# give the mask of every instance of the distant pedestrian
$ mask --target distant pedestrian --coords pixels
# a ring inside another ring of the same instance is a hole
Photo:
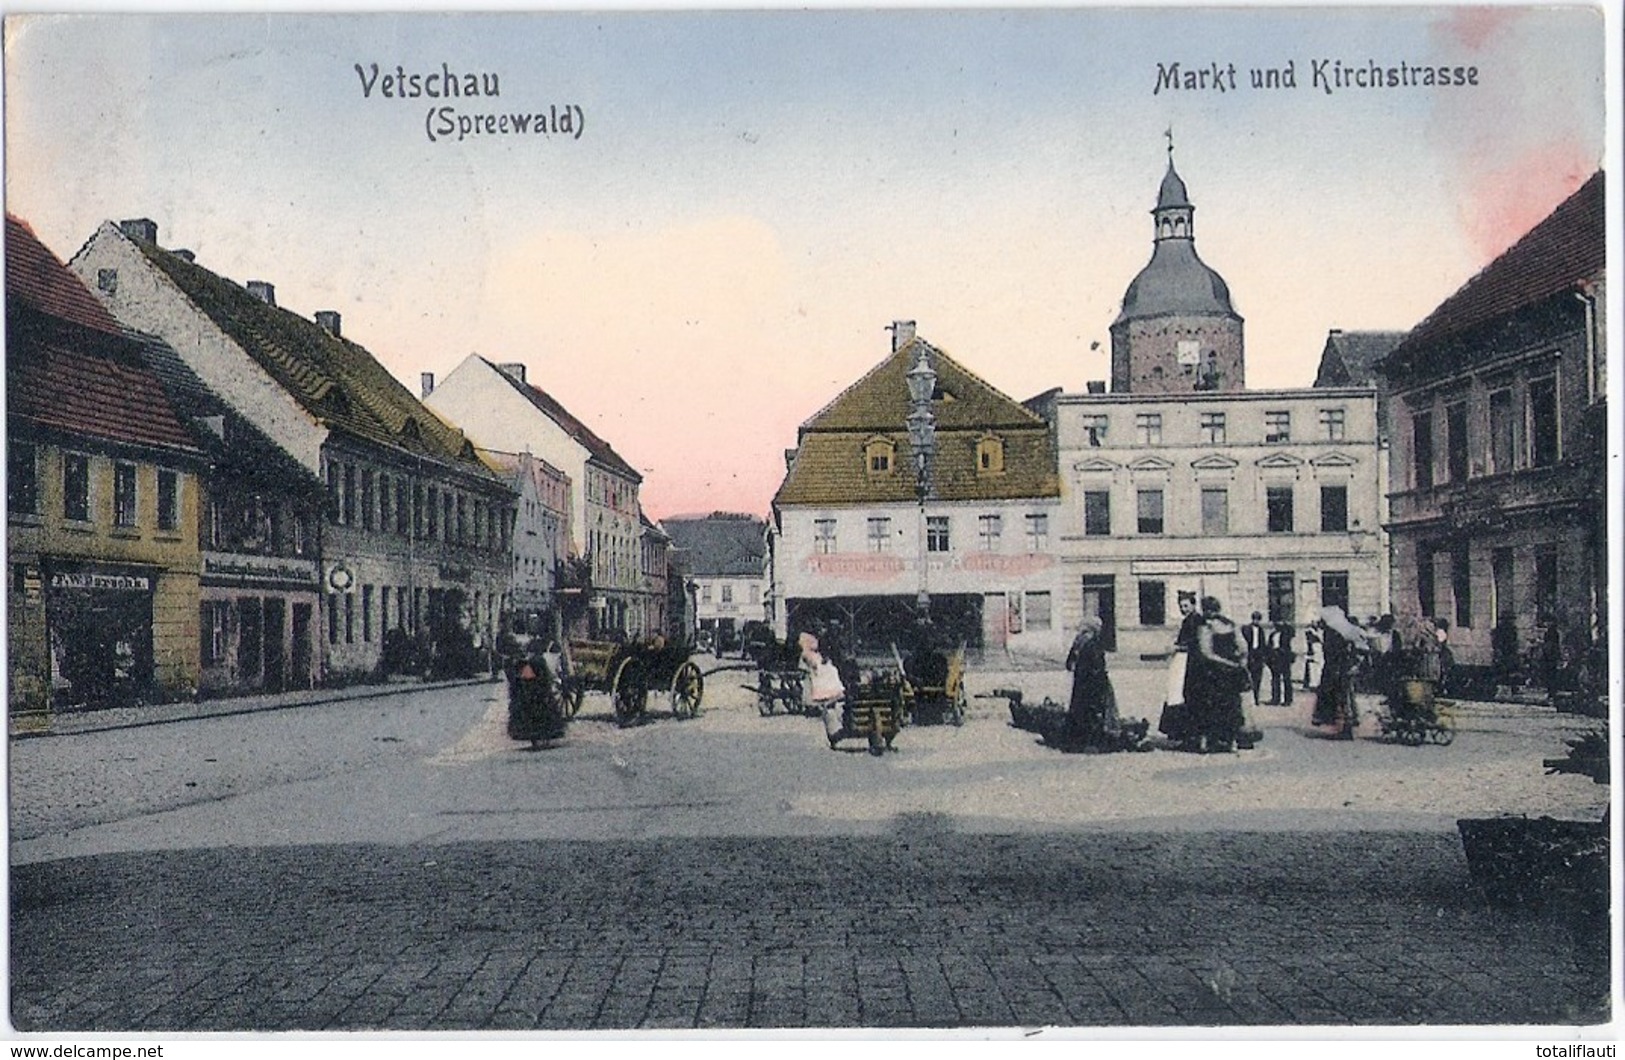
[[[1251,683],[1246,643],[1235,623],[1222,613],[1222,603],[1214,596],[1203,597],[1201,606],[1202,622],[1198,629],[1198,646],[1191,663],[1197,677],[1191,690],[1191,701],[1202,752],[1225,753],[1236,749],[1238,739],[1247,727],[1242,701]]]
[[[1433,621],[1435,639],[1438,645],[1439,667],[1439,682],[1438,686],[1441,691],[1447,690],[1451,682],[1454,660],[1453,653],[1450,647],[1450,620],[1442,616],[1436,616]]]
[[[1271,677],[1270,705],[1291,705],[1293,701],[1292,665],[1294,660],[1294,645],[1295,631],[1291,623],[1277,623],[1270,635],[1267,651],[1267,662]]]
[[[1312,689],[1320,668],[1321,655],[1319,650],[1322,638],[1318,620],[1306,627],[1304,634],[1305,642],[1304,665],[1302,687],[1305,692]]]
[[[1262,622],[1262,612],[1254,611],[1248,624],[1241,628],[1241,633],[1248,652],[1247,667],[1250,680],[1253,706],[1259,705],[1262,678],[1267,660],[1266,645],[1269,631]]]

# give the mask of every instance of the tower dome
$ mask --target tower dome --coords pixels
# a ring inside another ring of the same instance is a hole
[[[1152,258],[1128,286],[1124,296],[1118,322],[1174,314],[1233,314],[1228,286],[1220,275],[1201,260],[1194,246],[1193,222],[1194,206],[1190,203],[1185,184],[1175,169],[1171,158],[1161,185],[1157,205],[1152,211],[1155,223],[1155,238]]]

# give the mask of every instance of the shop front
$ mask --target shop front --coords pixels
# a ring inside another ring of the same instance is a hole
[[[147,566],[94,564],[60,560],[47,562],[44,571],[46,629],[50,671],[51,703],[54,709],[91,709],[134,705],[152,700],[154,691],[154,600],[160,569]]]
[[[200,601],[200,692],[219,695],[312,688],[318,683],[316,629],[318,570],[315,560],[245,554],[204,553]]]

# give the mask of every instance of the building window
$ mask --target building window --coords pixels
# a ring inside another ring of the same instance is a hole
[[[379,474],[377,480],[378,504],[378,524],[380,531],[386,532],[390,530],[392,522],[391,505],[391,490],[392,476],[385,474]]]
[[[1544,547],[1534,551],[1533,601],[1537,623],[1548,624],[1558,616],[1559,570],[1557,549]]]
[[[1466,630],[1472,627],[1470,555],[1466,544],[1457,544],[1451,551],[1451,584],[1454,601],[1455,625]]]
[[[226,655],[228,604],[222,601],[205,601],[200,604],[201,661],[204,666],[215,665],[223,661]]]
[[[1029,513],[1025,517],[1028,547],[1028,551],[1035,554],[1047,552],[1048,543],[1048,513]]]
[[[449,543],[453,541],[454,527],[454,497],[451,490],[442,490],[441,497],[443,512],[443,520],[442,524],[444,539]]]
[[[1025,592],[1024,602],[1025,622],[1024,628],[1029,631],[1046,631],[1052,628],[1052,604],[1050,592]]]
[[[90,490],[89,459],[85,454],[65,453],[63,466],[64,518],[69,521],[90,522]]]
[[[1469,475],[1469,447],[1467,429],[1467,407],[1465,403],[1455,403],[1446,407],[1445,413],[1447,470],[1448,480],[1453,483],[1464,483]]]
[[[720,596],[720,602],[725,605],[731,605],[734,601],[734,586],[730,583],[725,583],[720,586],[721,591]]]
[[[1103,414],[1087,414],[1082,417],[1082,429],[1086,445],[1093,447],[1100,447],[1106,445],[1109,416]]]
[[[425,504],[427,519],[426,535],[429,540],[437,540],[438,533],[439,490],[432,486],[427,488]]]
[[[1143,580],[1138,583],[1139,607],[1139,621],[1142,626],[1160,627],[1166,625],[1167,620],[1166,597],[1166,583],[1159,580]]]
[[[8,445],[8,513],[14,515],[39,515],[39,494],[37,449],[33,444],[13,441]]]
[[[1145,446],[1154,445],[1160,445],[1162,440],[1162,418],[1160,414],[1154,413],[1138,413],[1136,417],[1136,433],[1138,444]]]
[[[1323,606],[1336,606],[1342,609],[1346,614],[1350,614],[1349,580],[1347,571],[1326,571],[1321,574],[1321,601]]]
[[[1002,530],[1002,516],[998,514],[985,514],[978,517],[979,544],[982,551],[993,551],[997,549]]]
[[[1085,491],[1084,496],[1084,533],[1089,536],[1109,536],[1111,531],[1109,491]]]
[[[355,467],[351,464],[345,464],[343,468],[343,498],[342,521],[343,525],[354,525],[356,520],[355,504],[356,496],[356,484]]]
[[[1267,600],[1268,620],[1272,623],[1290,623],[1295,621],[1296,612],[1294,572],[1269,571],[1267,575]]]
[[[327,596],[328,604],[327,610],[328,624],[328,639],[330,645],[337,645],[339,625],[338,619],[339,609],[339,595],[335,593]]]
[[[346,644],[353,644],[355,640],[355,630],[354,613],[355,593],[348,592],[343,595],[344,605],[344,639]]]
[[[1228,503],[1228,489],[1223,487],[1204,487],[1201,491],[1201,509],[1202,531],[1205,536],[1222,536],[1229,534]]]
[[[97,287],[100,292],[110,295],[116,295],[118,286],[118,270],[113,268],[100,268],[97,273]]]
[[[702,583],[700,589],[700,602],[707,604],[712,603],[712,586],[708,583]]]
[[[814,533],[813,537],[814,551],[820,554],[830,554],[836,552],[836,518],[818,518],[813,521]]]
[[[1324,408],[1319,410],[1319,417],[1323,438],[1328,441],[1341,441],[1345,440],[1346,422],[1346,411],[1341,408]]]
[[[379,625],[381,633],[387,634],[390,628],[390,615],[391,587],[386,585],[379,588]]]
[[[1162,534],[1164,530],[1164,502],[1163,491],[1159,489],[1142,489],[1137,492],[1137,532],[1141,534]]]
[[[1514,561],[1513,548],[1493,548],[1491,555],[1491,606],[1489,611],[1498,626],[1502,621],[1515,620],[1516,612],[1514,590]]]
[[[760,603],[760,586],[752,583],[749,587],[749,604],[756,605]]]
[[[978,473],[987,474],[1001,473],[1004,469],[1004,448],[1002,440],[996,437],[985,437],[977,442],[977,465]]]
[[[1431,546],[1425,543],[1419,543],[1416,552],[1416,579],[1418,608],[1422,616],[1430,618],[1436,616],[1436,592],[1434,558]]]
[[[1528,386],[1529,427],[1530,431],[1530,466],[1538,468],[1556,464],[1561,457],[1556,384],[1555,376],[1530,379]]]
[[[373,527],[375,496],[375,472],[370,469],[366,469],[361,472],[361,520],[363,529],[370,531]]]
[[[1293,486],[1268,486],[1266,492],[1267,531],[1273,533],[1288,533],[1294,530],[1293,505]]]
[[[119,462],[114,465],[114,526],[124,528],[134,527],[137,522],[137,470],[134,464]]]
[[[1206,444],[1224,444],[1226,440],[1226,417],[1224,412],[1204,412],[1199,415],[1199,427],[1202,439]]]
[[[373,602],[374,587],[370,584],[363,584],[362,589],[361,607],[362,617],[362,638],[364,642],[371,642],[373,633],[372,628]]]
[[[1513,392],[1510,388],[1492,391],[1489,397],[1491,473],[1509,473],[1516,468],[1517,440],[1517,420]]]
[[[456,540],[457,544],[465,544],[467,540],[467,514],[466,495],[459,492],[455,496]]]
[[[1289,443],[1291,439],[1291,410],[1269,410],[1264,413],[1265,425],[1265,442],[1271,444],[1280,444]],[[1325,409],[1321,414],[1324,418]]]
[[[1321,531],[1326,533],[1337,532],[1345,532],[1349,529],[1348,512],[1348,488],[1342,485],[1327,485],[1320,488]]]
[[[157,525],[159,530],[172,531],[179,527],[179,481],[177,472],[167,469],[158,469],[156,478],[157,492]]]
[[[891,534],[889,517],[879,516],[872,516],[867,518],[867,538],[869,552],[882,552],[889,550]]]
[[[894,444],[885,440],[874,440],[867,443],[865,450],[866,469],[870,475],[888,474],[892,471],[895,453]]]
[[[928,516],[926,525],[927,547],[928,552],[939,552],[944,553],[950,551],[950,521],[948,516]]]
[[[1415,413],[1412,420],[1412,459],[1414,487],[1418,489],[1432,488],[1433,482],[1433,448],[1432,413],[1424,411]]]

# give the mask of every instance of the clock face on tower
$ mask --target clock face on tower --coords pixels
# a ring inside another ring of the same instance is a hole
[[[1179,340],[1177,346],[1177,355],[1178,363],[1182,366],[1196,366],[1200,360],[1199,343],[1195,340]]]

